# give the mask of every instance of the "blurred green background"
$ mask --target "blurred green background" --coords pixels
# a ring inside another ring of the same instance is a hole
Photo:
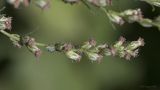
[[[0,90],[160,90],[160,57],[159,53],[160,49],[160,45],[159,41],[160,37],[160,32],[155,28],[142,28],[138,23],[130,24],[126,24],[121,27],[116,25],[116,30],[114,30],[103,12],[93,7],[92,11],[88,10],[82,3],[75,5],[64,4],[61,0],[51,0],[51,8],[45,11],[43,11],[33,5],[29,7],[25,8],[14,9],[11,5],[6,4],[3,0],[0,0],[0,6],[6,6],[6,9],[2,12],[9,16],[13,16],[13,27],[12,32],[22,35],[32,32],[34,32],[30,35],[35,37],[37,41],[49,43],[53,42],[66,41],[77,43],[81,43],[92,37],[96,39],[100,43],[107,42],[111,44],[119,38],[119,36],[123,36],[127,38],[127,40],[136,40],[139,36],[145,39],[146,45],[141,49],[139,57],[130,61],[125,60],[114,57],[105,57],[101,64],[91,63],[85,56],[80,63],[74,63],[64,55],[60,54],[51,54],[44,51],[41,57],[39,62],[37,64],[35,57],[31,53],[26,50],[26,48],[18,49],[12,46],[9,40],[1,34],[0,35]],[[153,12],[151,6],[143,2],[138,2],[138,0],[113,0],[113,4],[110,8],[117,11],[122,11],[129,8],[132,9],[141,8],[143,12],[145,17],[154,18],[160,14],[160,9],[158,8]]]

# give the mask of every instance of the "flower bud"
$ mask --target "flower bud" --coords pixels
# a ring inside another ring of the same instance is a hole
[[[68,51],[72,49],[73,47],[74,46],[70,43],[65,43],[63,46],[63,50],[66,51]]]
[[[27,46],[27,47],[29,50],[30,51],[33,53],[36,58],[39,58],[41,56],[42,52],[37,46]]]
[[[34,53],[35,57],[38,58],[41,56],[42,52],[40,49],[37,49]]]
[[[98,62],[104,57],[102,55],[92,52],[87,52],[87,54],[88,58],[92,61],[98,61]]]
[[[88,40],[87,43],[86,41],[82,47],[84,49],[89,49],[95,46],[96,46],[96,41],[93,39]]]
[[[120,25],[123,25],[125,22],[122,17],[118,15],[118,13],[111,11],[109,11],[108,14],[109,19],[113,22]]]
[[[12,19],[11,17],[0,16],[0,29],[4,29],[2,30],[6,29],[11,30],[12,26],[11,27]]]
[[[153,23],[152,20],[148,19],[143,19],[138,22],[144,27],[152,27],[153,26],[152,23]]]
[[[47,51],[52,53],[56,51],[55,48],[55,46],[51,45],[49,45],[46,47]]]
[[[144,46],[145,42],[144,44],[144,39],[143,38],[139,38],[137,41],[133,41],[125,48],[128,50],[134,50],[141,46]]]
[[[137,50],[134,50],[131,54],[134,58],[138,56],[139,50],[140,49],[135,49]]]
[[[127,53],[126,52],[125,58],[126,60],[130,60],[131,58],[131,54]]]
[[[68,56],[67,57],[71,59],[79,62],[81,58],[81,55],[79,54],[75,51],[73,50],[71,50],[64,53]]]
[[[13,45],[18,48],[21,48],[23,46],[17,42],[13,42]]]
[[[110,48],[106,49],[104,54],[107,56],[115,56],[117,52],[117,50],[113,47],[111,46]]]
[[[36,43],[35,38],[30,37],[28,36],[24,36],[26,37],[22,37],[21,40],[21,44],[24,45],[32,47],[32,46],[36,46]]]
[[[119,47],[123,45],[126,39],[125,38],[121,36],[119,39],[120,40],[116,42],[114,46],[115,47]]]

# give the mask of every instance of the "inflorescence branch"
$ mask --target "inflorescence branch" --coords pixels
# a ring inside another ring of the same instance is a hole
[[[160,31],[160,16],[159,16],[153,20],[148,18],[144,18],[142,14],[141,9],[137,9],[133,10],[134,9],[129,9],[127,10],[126,10],[122,12],[118,12],[111,10],[108,11],[108,16],[111,22],[112,21],[114,23],[121,25],[122,25],[126,22],[131,23],[137,22],[138,23],[144,27],[148,28],[149,27],[157,27]]]
[[[157,27],[160,31],[160,16],[159,16],[155,19],[153,20],[148,18],[144,18],[142,14],[141,9],[129,9],[122,12],[117,12],[112,10],[108,10],[107,7],[112,5],[112,0],[61,0],[65,3],[68,3],[72,5],[75,4],[80,3],[80,2],[87,6],[90,10],[91,8],[90,6],[92,5],[100,9],[105,12],[110,21],[117,24],[122,25],[126,22],[130,23],[137,22],[144,27]],[[7,0],[7,2],[11,4],[16,8],[20,7],[21,5],[25,6],[29,6],[29,4],[34,3],[34,4],[42,9],[45,9],[50,7],[50,1],[48,0]],[[153,6],[153,5],[159,7],[160,7],[160,0],[139,0],[145,2]]]
[[[11,17],[7,17],[4,15],[0,15],[0,33],[1,33],[9,38],[9,39],[13,44],[15,46],[19,48],[23,47],[27,47],[28,50],[34,54],[36,58],[39,58],[41,56],[42,52],[40,48],[41,47],[45,48],[48,52],[52,53],[59,52],[63,53],[69,58],[75,61],[79,62],[81,59],[83,55],[85,55],[92,61],[101,62],[101,59],[105,56],[118,56],[121,58],[125,58],[126,60],[130,60],[133,56],[133,58],[138,56],[139,48],[139,47],[144,46],[144,40],[141,38],[140,37],[137,41],[127,42],[126,43],[126,39],[124,37],[120,37],[118,41],[116,41],[113,45],[109,45],[106,43],[97,45],[95,40],[93,39],[91,39],[85,42],[81,45],[75,45],[71,43],[64,43],[46,44],[40,43],[35,40],[35,38],[28,36],[21,36],[17,34],[13,34],[9,33],[9,29],[11,32],[12,25],[11,27],[12,19]]]

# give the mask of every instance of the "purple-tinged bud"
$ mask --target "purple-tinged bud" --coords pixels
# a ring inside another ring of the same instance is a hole
[[[18,48],[21,48],[23,46],[21,45],[17,42],[13,42],[13,45]]]
[[[70,51],[73,47],[74,46],[70,43],[65,43],[63,46],[63,50],[66,51]]]
[[[11,16],[10,18],[9,16],[5,22],[6,29],[11,30],[12,26],[11,27],[12,20]]]
[[[111,47],[110,50],[112,56],[115,56],[116,54],[116,49],[113,47]]]
[[[96,41],[92,38],[90,39],[86,42],[84,44],[82,47],[84,49],[89,49],[95,46],[96,46]]]
[[[92,38],[88,41],[91,46],[96,46],[96,42],[95,39]]]
[[[143,18],[143,17],[141,9],[132,10],[130,9],[128,10],[126,10],[123,12],[119,14],[126,19],[129,23],[133,23],[133,22],[142,20]]]
[[[120,40],[116,42],[114,46],[115,47],[119,47],[123,45],[126,40],[125,38],[121,36],[119,39]]]
[[[132,41],[126,48],[126,50],[131,50],[131,51],[136,49],[141,46],[144,46],[145,42],[144,44],[144,39],[142,38],[140,38],[136,41]]]
[[[0,29],[4,29],[2,30],[6,29],[11,30],[12,28],[12,24],[11,26],[12,22],[12,17],[7,17],[3,16],[1,17],[0,18]]]
[[[138,49],[131,51],[132,50],[127,50],[125,51],[125,55],[124,56],[126,60],[130,60],[131,56],[132,57],[134,58],[138,56],[139,50],[140,49]]]
[[[38,58],[41,56],[42,52],[40,49],[37,49],[34,53],[35,57]]]
[[[107,56],[115,56],[117,52],[117,50],[112,46],[110,47],[109,47],[106,49],[104,54]]]
[[[41,56],[42,52],[37,46],[27,46],[28,50],[32,52],[36,58],[39,58]]]
[[[21,41],[23,45],[30,46],[30,47],[35,46],[36,46],[36,43],[35,38],[29,37],[30,36],[27,36],[23,37]]]
[[[131,54],[134,58],[138,56],[139,50],[140,49],[135,49],[137,50],[134,50]]]
[[[140,37],[139,38],[138,40],[137,40],[139,44],[139,46],[144,46],[145,44],[144,39]]]
[[[107,0],[108,5],[112,5],[112,0]]]
[[[125,58],[126,60],[130,60],[131,59],[131,55],[128,53],[126,53]]]
[[[35,46],[36,44],[35,39],[30,37],[27,43],[27,45],[31,46]]]

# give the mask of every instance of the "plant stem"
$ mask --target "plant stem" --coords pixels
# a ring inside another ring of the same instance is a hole
[[[11,34],[7,32],[4,30],[0,30],[1,33],[9,38],[13,41],[18,41],[19,42],[20,41],[20,37],[16,37],[16,34]],[[45,47],[48,45],[45,44],[36,42],[37,47],[38,46]]]
[[[3,30],[0,30],[1,33],[10,38],[13,36],[7,32]]]
[[[116,30],[116,28],[112,22],[110,21],[109,17],[110,17],[108,10],[109,9],[103,8],[105,7],[100,7],[101,10],[104,11],[104,12],[107,16],[108,20],[109,19],[109,23],[110,23],[114,30]]]
[[[36,42],[36,44],[37,46],[46,47],[47,45],[43,43],[40,43]]]

